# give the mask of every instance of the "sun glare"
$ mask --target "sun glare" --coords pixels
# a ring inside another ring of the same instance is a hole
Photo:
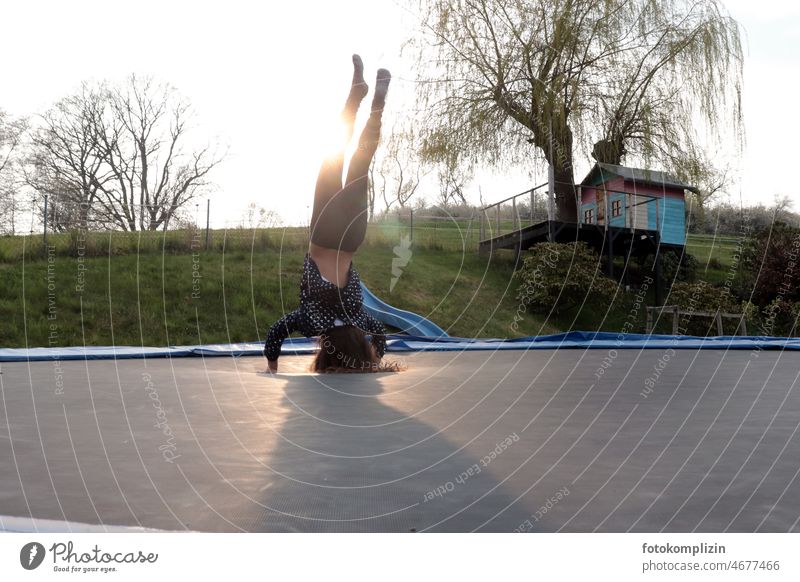
[[[344,147],[347,147],[346,141],[347,137],[345,123],[337,116],[330,120],[326,120],[319,128],[319,132],[316,137],[317,142],[314,148],[309,148],[316,151],[320,159],[329,157],[335,154]]]

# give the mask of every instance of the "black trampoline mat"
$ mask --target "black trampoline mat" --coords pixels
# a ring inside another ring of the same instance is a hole
[[[2,364],[0,418],[0,515],[165,529],[225,532],[589,531],[706,532],[797,531],[800,514],[800,389],[797,385],[800,353],[769,351],[556,350],[390,354],[406,363],[408,370],[397,374],[302,375],[310,360],[307,356],[281,358],[281,370],[296,374],[267,377],[258,373],[264,367],[262,358],[202,358]]]

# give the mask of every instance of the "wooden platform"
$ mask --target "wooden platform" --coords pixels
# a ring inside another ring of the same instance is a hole
[[[490,252],[498,249],[525,250],[540,242],[547,242],[551,235],[553,242],[565,243],[578,240],[583,241],[599,252],[605,250],[610,240],[616,250],[616,255],[624,251],[627,256],[627,249],[631,249],[630,254],[634,256],[653,253],[659,245],[659,232],[652,230],[610,226],[546,220],[523,228],[479,241],[479,252]],[[661,242],[662,247],[681,248]]]
[[[515,251],[515,263],[520,266],[522,252],[539,243],[549,241],[563,243],[582,241],[602,255],[607,255],[606,271],[610,278],[614,276],[613,257],[622,256],[626,261],[631,257],[643,258],[650,254],[655,254],[656,282],[656,303],[661,306],[662,288],[659,254],[656,250],[670,248],[681,250],[682,246],[669,244],[662,242],[658,231],[634,228],[570,222],[545,220],[513,231],[479,241],[479,253],[490,253],[496,250],[506,249]]]

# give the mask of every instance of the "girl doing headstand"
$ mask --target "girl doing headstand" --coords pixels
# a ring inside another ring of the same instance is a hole
[[[368,372],[394,368],[380,364],[385,350],[385,331],[382,324],[363,309],[359,275],[351,261],[366,235],[368,212],[367,194],[368,182],[368,169],[378,145],[383,109],[391,77],[386,69],[378,69],[370,115],[348,167],[346,179],[342,182],[345,147],[352,137],[358,107],[369,91],[363,77],[363,64],[359,55],[353,55],[354,72],[350,91],[342,115],[346,128],[346,139],[340,150],[323,162],[317,179],[311,223],[311,239],[305,259],[300,288],[300,307],[280,319],[269,330],[264,349],[269,371],[276,372],[282,343],[295,330],[306,337],[319,336],[319,349],[311,367],[315,372]]]

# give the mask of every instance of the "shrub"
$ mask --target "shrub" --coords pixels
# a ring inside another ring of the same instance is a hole
[[[800,302],[792,303],[778,299],[775,299],[766,306],[761,313],[760,323],[758,333],[763,335],[772,336],[788,336],[797,334],[796,323],[800,314]]]
[[[660,250],[661,268],[662,278],[668,285],[674,281],[679,282],[693,282],[696,277],[698,262],[695,256],[686,252],[680,252],[674,249],[668,248]],[[642,264],[642,270],[647,273],[654,273],[654,254],[648,254]]]
[[[718,287],[713,286],[705,282],[696,283],[677,283],[673,285],[668,301],[669,305],[676,305],[684,310],[703,311],[715,311],[719,309],[725,312],[740,312],[740,307],[730,294],[725,293]]]
[[[752,289],[752,301],[760,306],[767,306],[776,299],[793,303],[800,301],[800,229],[778,222],[770,228],[761,229],[747,241],[742,252],[741,262],[745,289]]]
[[[584,242],[573,242],[568,244],[550,243],[540,243],[531,248],[520,269],[516,274],[520,281],[517,297],[521,303],[533,311],[548,312],[552,309],[557,313],[570,310],[583,302],[587,295],[591,295],[589,303],[593,305],[597,302],[607,302],[613,297],[618,288],[617,284],[599,271],[600,259]]]
[[[705,282],[696,283],[674,283],[667,301],[667,305],[675,305],[682,311],[690,312],[690,314],[680,316],[680,333],[692,335],[706,335],[711,331],[712,335],[716,335],[716,325],[713,318],[707,316],[693,315],[699,312],[707,312],[716,313],[717,311],[735,313],[742,313],[742,308],[730,294],[724,292],[721,288],[713,286]],[[730,320],[723,320],[723,325],[732,325]]]

